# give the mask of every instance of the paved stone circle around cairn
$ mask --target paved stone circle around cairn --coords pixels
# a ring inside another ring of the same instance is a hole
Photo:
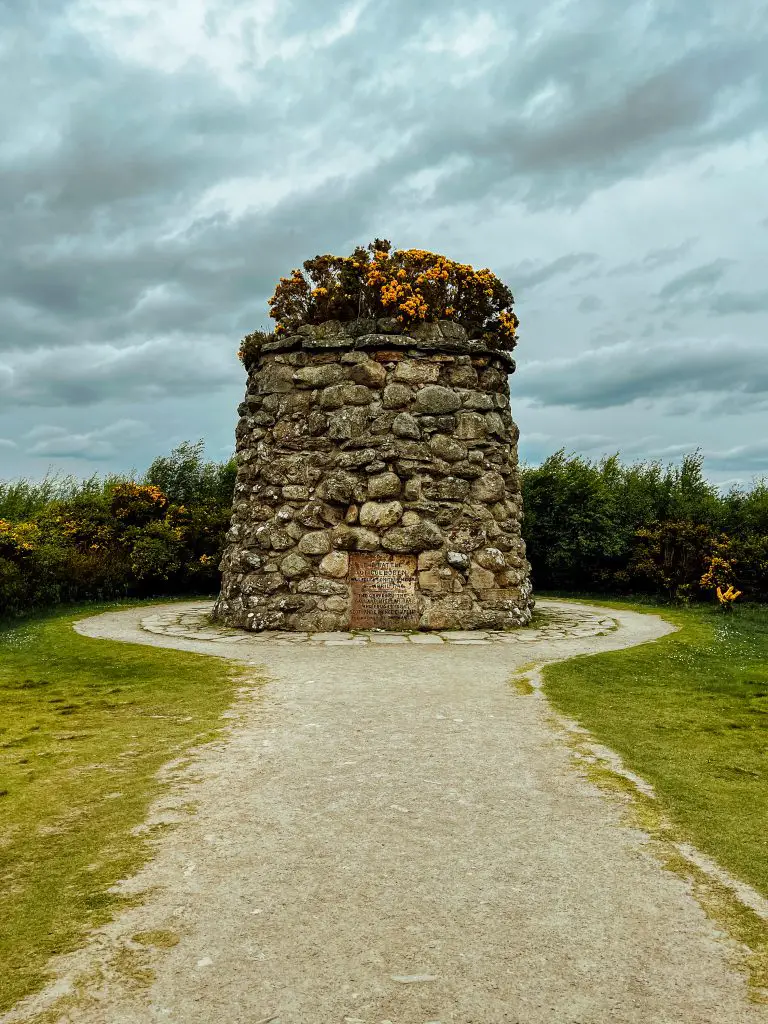
[[[601,636],[617,629],[617,621],[608,613],[590,612],[578,606],[573,609],[549,608],[547,602],[542,602],[544,611],[542,623],[509,631],[497,630],[450,630],[427,632],[402,632],[379,630],[316,632],[280,631],[246,632],[219,624],[211,619],[212,603],[208,602],[184,603],[181,608],[168,607],[148,613],[141,621],[140,627],[148,633],[191,640],[251,645],[256,648],[265,645],[292,646],[297,644],[322,647],[354,647],[392,644],[449,645],[531,644],[540,642]]]
[[[395,630],[508,629],[529,623],[533,606],[530,571],[521,534],[522,504],[517,459],[518,430],[511,416],[508,376],[515,368],[509,353],[472,338],[455,322],[424,323],[405,332],[396,319],[301,326],[296,334],[265,343],[251,365],[236,434],[238,470],[232,519],[221,567],[224,579],[213,617],[226,625],[256,631],[277,630],[315,633],[381,627]]]

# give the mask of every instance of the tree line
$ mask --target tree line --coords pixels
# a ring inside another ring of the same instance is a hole
[[[762,478],[747,488],[731,487],[725,492],[705,478],[701,453],[688,454],[679,465],[662,465],[658,460],[623,464],[617,454],[594,461],[559,450],[540,465],[523,467],[524,531],[536,586],[540,589],[621,594],[646,593],[677,601],[712,597],[718,586],[725,590],[731,584],[742,591],[746,600],[768,600],[768,483]]]
[[[713,600],[717,588],[732,585],[743,592],[743,600],[768,601],[768,483],[760,479],[750,487],[723,491],[706,479],[700,453],[689,454],[678,466],[652,462],[623,463],[617,454],[594,461],[559,450],[538,466],[521,466],[525,516],[523,527],[536,590],[615,594],[650,594],[669,600]],[[218,566],[228,525],[236,472],[235,458],[222,462],[206,461],[203,442],[185,443],[154,461],[144,475],[95,477],[85,480],[51,476],[38,483],[22,480],[0,483],[0,618],[68,602],[124,597],[214,593],[218,588]]]

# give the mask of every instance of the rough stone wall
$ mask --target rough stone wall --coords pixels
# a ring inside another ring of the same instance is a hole
[[[515,368],[510,356],[471,339],[453,321],[425,325],[405,336],[394,320],[300,327],[299,334],[265,344],[251,368],[236,434],[238,469],[233,516],[222,564],[222,590],[213,615],[219,620],[241,628],[326,631],[350,628],[349,552],[409,553],[417,556],[416,595],[420,629],[508,628],[529,622],[533,601],[521,531],[522,506],[517,465],[518,430],[510,415],[508,374]]]

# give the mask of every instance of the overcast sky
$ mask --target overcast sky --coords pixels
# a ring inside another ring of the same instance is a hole
[[[317,252],[345,253],[377,236],[495,270],[513,289],[521,327],[512,392],[523,457],[535,462],[561,446],[594,457],[619,449],[625,457],[673,459],[700,446],[713,479],[745,481],[768,472],[768,83],[766,0],[539,0],[402,0],[345,2],[297,0],[5,0],[0,11],[0,477],[42,476],[49,467],[79,474],[143,468],[181,440],[205,438],[212,459],[229,455],[245,375],[235,356],[241,335],[269,323],[266,302],[278,277]]]

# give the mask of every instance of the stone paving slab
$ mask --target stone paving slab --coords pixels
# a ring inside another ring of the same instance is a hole
[[[543,641],[602,636],[618,628],[616,619],[607,614],[580,610],[564,611],[562,605],[555,609],[545,604],[545,611],[538,613],[536,625],[508,631],[460,630],[426,632],[396,632],[388,630],[348,631],[311,633],[303,632],[290,633],[274,631],[248,633],[210,622],[212,602],[207,601],[185,606],[180,609],[149,613],[141,619],[141,628],[150,633],[193,640],[261,646],[266,645],[294,645],[334,647],[376,645],[474,645],[539,643]]]

